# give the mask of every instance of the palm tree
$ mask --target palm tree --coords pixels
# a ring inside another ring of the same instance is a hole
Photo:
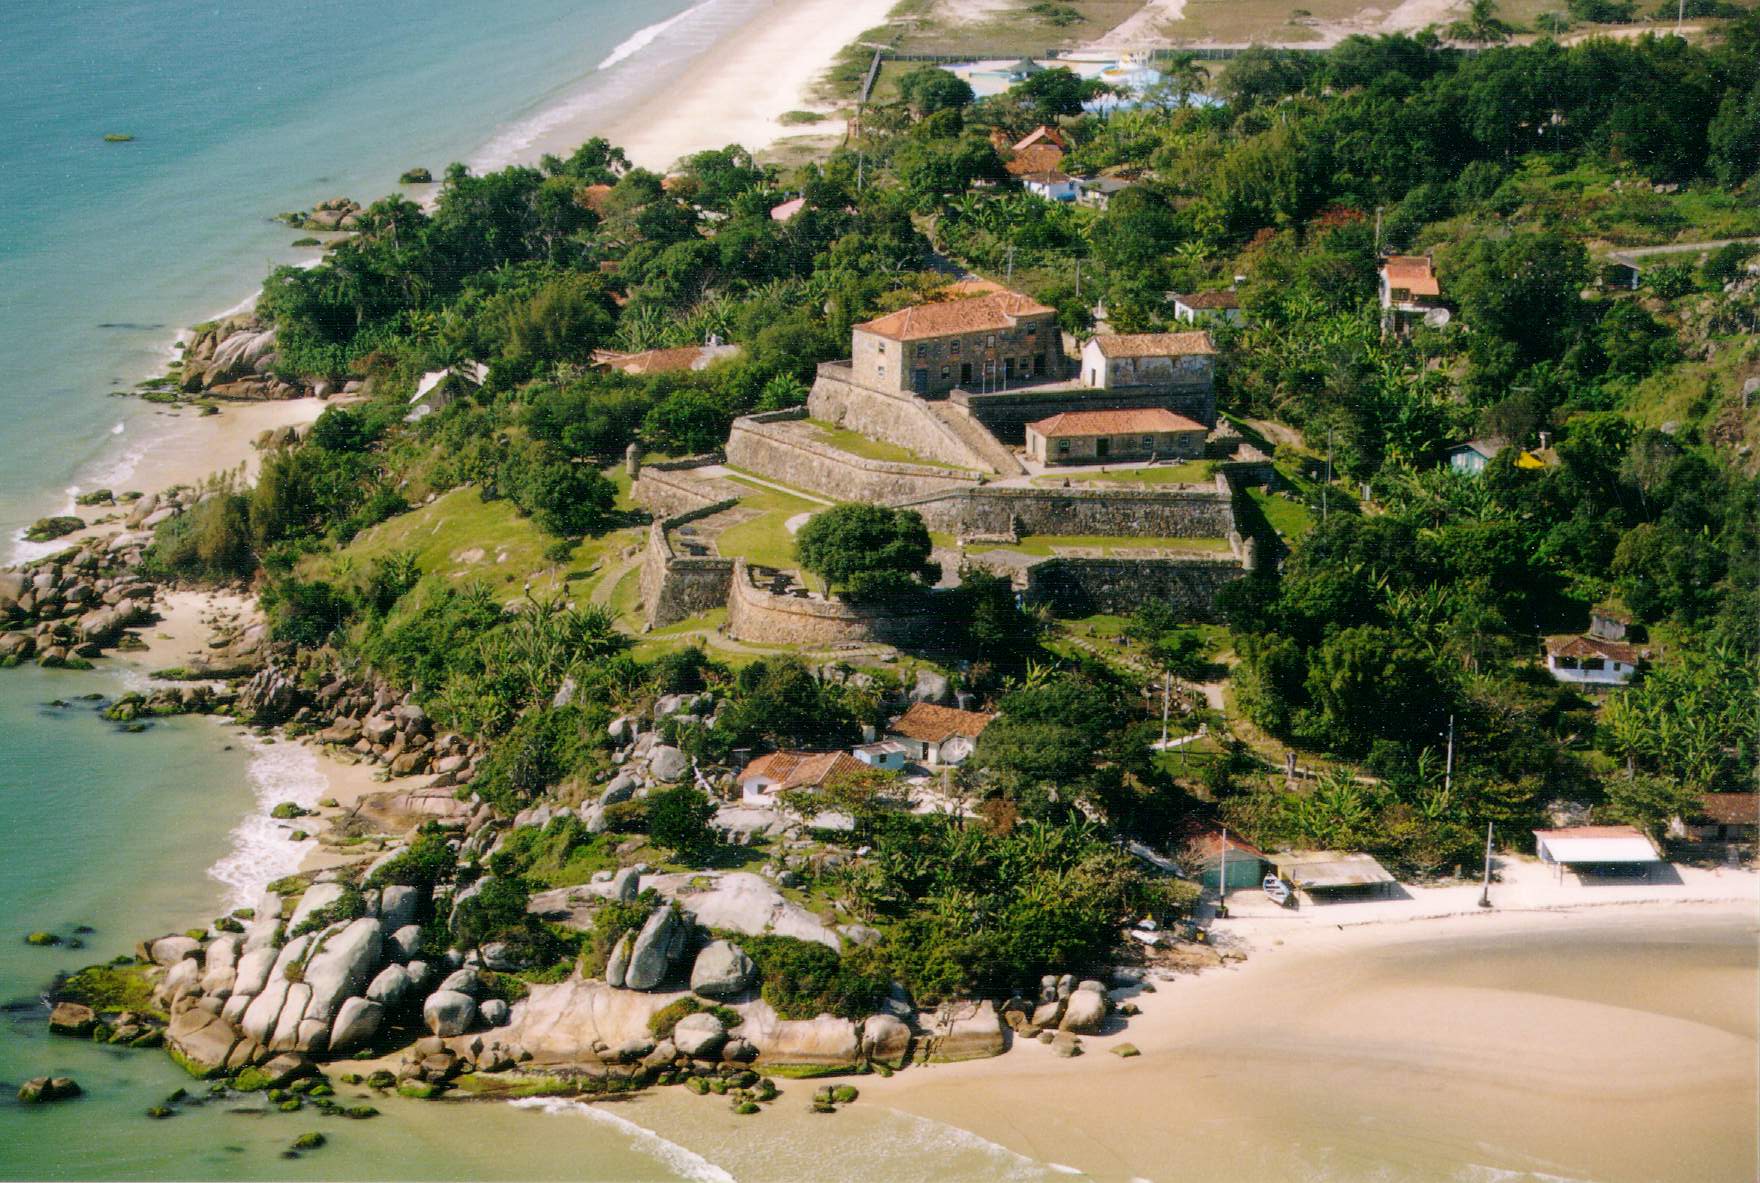
[[[1480,44],[1504,43],[1510,38],[1511,28],[1507,23],[1498,18],[1496,0],[1471,0],[1466,17],[1449,25],[1447,33],[1457,40]]]

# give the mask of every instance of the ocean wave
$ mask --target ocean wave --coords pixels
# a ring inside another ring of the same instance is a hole
[[[701,1183],[737,1183],[730,1173],[697,1153],[664,1138],[642,1126],[608,1110],[582,1102],[552,1098],[527,1098],[510,1102],[514,1108],[532,1109],[551,1114],[575,1114],[614,1128],[627,1135],[638,1150],[651,1155],[685,1178]]]
[[[271,743],[242,732],[236,733],[252,750],[247,774],[254,791],[257,809],[232,830],[230,851],[207,870],[209,876],[227,887],[227,907],[252,906],[268,883],[297,871],[314,840],[294,842],[286,825],[268,816],[278,803],[290,801],[308,809],[314,809],[328,787],[328,780],[311,749],[286,741]]]
[[[629,58],[651,44],[667,31],[693,15],[710,6],[715,0],[703,0],[692,7],[672,17],[640,29],[615,47],[597,66],[597,70],[606,70]]]

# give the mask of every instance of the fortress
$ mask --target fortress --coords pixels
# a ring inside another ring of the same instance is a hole
[[[1009,577],[1026,603],[1043,603],[1065,617],[1130,610],[1147,599],[1167,600],[1197,620],[1212,616],[1216,591],[1257,564],[1258,539],[1243,536],[1235,513],[1241,485],[1262,479],[1268,463],[1227,430],[1216,431],[1214,348],[1206,332],[1095,336],[1071,358],[1051,307],[987,284],[961,284],[947,300],[910,307],[853,327],[851,359],[822,364],[806,406],[736,419],[723,454],[641,467],[631,460],[636,500],[655,515],[641,574],[645,623],[655,628],[726,606],[730,636],[754,642],[820,645],[873,640],[907,644],[936,630],[934,599],[908,610],[861,608],[819,595],[783,565],[792,533],[813,511],[855,500],[917,511],[930,528],[947,583],[974,566]]]

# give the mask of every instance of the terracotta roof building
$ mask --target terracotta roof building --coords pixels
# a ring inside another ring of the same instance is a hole
[[[1548,671],[1557,681],[1594,687],[1622,686],[1630,683],[1642,652],[1632,644],[1590,636],[1562,635],[1546,637],[1545,642],[1545,658]]]
[[[1205,320],[1224,320],[1237,324],[1242,320],[1238,293],[1231,289],[1224,289],[1182,294],[1170,294],[1176,321],[1192,324]]]
[[[889,726],[888,736],[904,746],[912,759],[931,764],[959,764],[970,755],[978,738],[995,716],[987,713],[961,710],[928,703],[915,703]]]
[[[1026,425],[1027,455],[1046,465],[1201,457],[1208,429],[1196,421],[1163,408],[1068,411]]]
[[[741,352],[738,345],[710,344],[709,345],[650,350],[636,353],[622,353],[605,350],[595,352],[593,361],[596,366],[638,376],[670,372],[700,371],[717,361],[735,357]]]
[[[1061,373],[1061,342],[1054,309],[1020,293],[1000,290],[963,298],[915,305],[855,326],[852,333],[852,370],[858,384],[875,390],[921,394],[945,393],[959,386],[1010,386],[1057,376]]]
[[[815,753],[796,751],[780,751],[756,758],[749,762],[736,778],[745,799],[755,801],[769,799],[782,792],[804,788],[819,788],[838,777],[867,771],[868,766],[842,751]]]
[[[1197,330],[1172,333],[1132,334],[1098,334],[1082,347],[1081,380],[1084,386],[1104,390],[1148,387],[1209,389],[1213,384],[1216,349],[1207,331]]]
[[[1017,152],[1004,165],[1010,175],[1020,177],[1033,173],[1039,173],[1060,168],[1065,155],[1063,149],[1054,144],[1040,143]]]

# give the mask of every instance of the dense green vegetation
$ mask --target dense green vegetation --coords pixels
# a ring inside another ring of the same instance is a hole
[[[676,456],[720,447],[735,415],[799,405],[819,363],[847,354],[851,324],[939,293],[935,250],[1044,298],[1071,332],[1090,327],[1097,298],[1119,331],[1169,328],[1167,293],[1239,285],[1244,324],[1216,325],[1222,405],[1275,456],[1281,490],[1252,496],[1246,519],[1265,518],[1267,568],[1224,595],[1227,641],[1150,611],[1128,625],[1139,668],[1064,658],[1004,578],[966,570],[957,590],[931,593],[930,538],[917,515],[851,505],[818,514],[796,537],[800,564],[855,600],[923,597],[946,623],[931,655],[998,716],[952,789],[972,810],[961,819],[868,809],[885,785],[817,803],[853,806],[868,855],[809,878],[807,889],[882,928],[878,944],[843,954],[764,939],[751,945],[779,1011],[862,1010],[895,977],[925,1000],[1104,966],[1123,921],[1182,909],[1190,894],[1141,873],[1117,838],[1175,847],[1196,825],[1224,821],[1257,843],[1372,850],[1405,875],[1469,865],[1488,821],[1513,842],[1560,800],[1657,829],[1702,791],[1751,785],[1760,586],[1749,412],[1738,386],[1755,368],[1760,305],[1741,244],[1648,267],[1638,293],[1602,284],[1605,247],[1760,234],[1760,18],[1747,16],[1706,48],[1658,38],[1453,50],[1428,37],[1351,38],[1326,55],[1249,51],[1219,73],[1215,105],[1186,105],[1203,73],[1176,62],[1155,102],[1103,118],[1081,112],[1093,87],[1055,69],[981,102],[943,71],[910,72],[849,145],[787,175],[735,147],[691,156],[665,184],[601,140],[534,168],[446,172],[431,211],[390,197],[316,267],[273,272],[262,299],[287,379],[366,382],[366,401],[326,412],[304,443],[268,455],[255,488],[224,487],[158,530],[150,568],[183,579],[258,581],[275,639],[300,647],[308,681],[367,667],[412,692],[439,725],[491,745],[469,788],[504,815],[550,796],[573,802],[611,770],[607,723],[666,694],[715,692],[715,724],[667,722],[664,740],[711,764],[751,749],[845,746],[881,723],[911,670],[840,671],[787,656],[682,648],[674,637],[634,638],[570,584],[570,566],[616,550],[638,525],[613,466],[627,447]],[[698,866],[718,856],[704,796],[686,786],[605,808],[602,835],[569,818],[514,832],[488,866],[457,866],[434,834],[380,870],[375,882],[482,884],[451,917],[453,940],[509,943],[553,971],[574,946],[524,911],[532,888],[574,885],[614,865],[626,834]],[[1536,667],[1541,636],[1583,630],[1591,604],[1620,599],[1650,654],[1637,686],[1602,706]],[[1036,201],[1012,183],[997,149],[1047,122],[1071,145],[1065,171],[1119,169],[1143,177],[1100,209]],[[521,527],[527,581],[474,582],[465,545],[383,541],[398,522],[423,521],[427,538],[468,497]],[[1155,751],[1160,675],[1215,682],[1230,670],[1234,729],[1173,762]],[[1384,334],[1375,302],[1379,254],[1433,253],[1454,321]],[[593,366],[596,353],[701,344],[715,335],[741,352],[706,369],[635,377]],[[487,366],[486,381],[424,417],[404,419],[418,376],[472,361]],[[763,516],[727,532],[723,552],[783,559],[782,521],[803,508],[772,493]],[[606,905],[581,955],[589,972],[656,903]],[[1511,443],[1479,476],[1448,471],[1446,447],[1475,434]],[[1264,773],[1289,747],[1327,773],[1293,789]],[[1497,42],[1496,11],[1480,4],[1467,16],[1473,40]],[[806,205],[785,223],[768,211],[797,193]],[[1445,783],[1441,754],[1452,726],[1458,763]]]

